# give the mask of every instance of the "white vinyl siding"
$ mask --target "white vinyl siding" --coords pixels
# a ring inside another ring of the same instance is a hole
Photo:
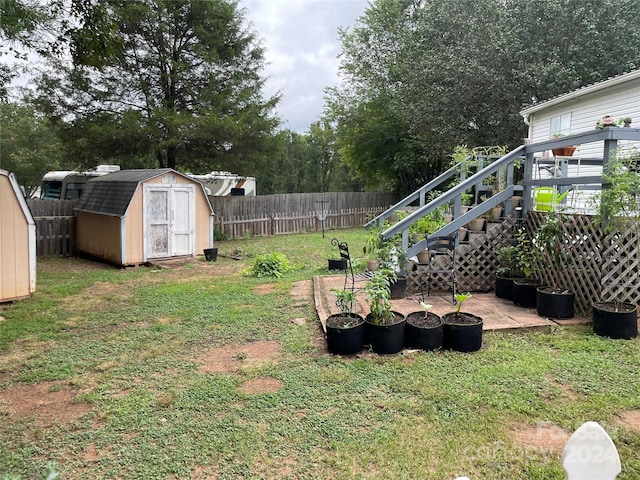
[[[633,117],[632,128],[640,128],[640,75],[632,74],[630,80],[607,86],[608,81],[603,82],[603,88],[589,89],[586,94],[579,95],[579,91],[567,95],[567,99],[563,101],[551,101],[546,109],[542,103],[539,109],[534,108],[529,117],[529,138],[532,144],[553,139],[553,133],[574,134],[595,129],[597,121],[605,115],[610,115],[617,119],[626,116]],[[580,164],[580,158],[603,158],[603,142],[578,145],[573,157],[577,162],[568,167],[568,177],[600,175],[603,169],[599,166],[589,166]],[[568,203],[580,211],[589,211],[589,198],[595,192],[583,190],[578,187],[567,196]],[[534,177],[549,178],[544,171],[538,172],[537,166],[534,166]],[[552,152],[548,151],[538,154],[542,158],[553,160]],[[623,148],[633,146],[634,142],[621,141],[617,144]],[[570,124],[569,131],[566,130],[568,116]]]

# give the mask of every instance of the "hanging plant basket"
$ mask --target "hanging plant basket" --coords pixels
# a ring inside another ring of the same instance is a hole
[[[575,151],[577,147],[575,146],[570,146],[566,147],[558,148],[552,150],[554,156],[565,156],[567,157],[572,156]]]
[[[345,259],[328,259],[328,270],[340,270],[342,271],[347,269],[347,260]]]

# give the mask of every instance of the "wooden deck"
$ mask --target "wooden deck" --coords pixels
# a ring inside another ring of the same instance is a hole
[[[549,331],[559,325],[589,324],[592,320],[579,316],[566,320],[551,320],[538,316],[535,309],[526,309],[514,305],[511,301],[497,298],[492,291],[490,293],[472,293],[472,297],[464,303],[462,310],[482,317],[484,321],[484,331],[516,331],[539,330]],[[329,290],[333,288],[342,289],[344,284],[344,275],[314,276],[314,297],[316,309],[324,331],[327,317],[339,311],[335,304],[335,295]],[[433,306],[431,310],[439,315],[456,310],[449,292],[432,292],[431,296],[425,298],[425,302]],[[392,300],[393,309],[404,314],[423,310],[419,302],[422,298],[418,295],[398,300]],[[357,305],[353,307],[354,312],[365,316],[370,312],[363,293],[359,292],[357,296]],[[362,288],[367,280],[356,281],[356,288]]]

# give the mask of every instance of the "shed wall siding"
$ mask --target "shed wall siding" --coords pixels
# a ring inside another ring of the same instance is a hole
[[[86,212],[78,211],[77,215],[76,240],[77,248],[81,251],[94,256],[119,264],[121,264],[121,219],[118,217],[94,214]]]
[[[29,249],[30,244],[29,233],[29,223],[16,196],[8,176],[0,175],[0,182],[0,301],[8,301],[28,297],[32,292],[35,285],[31,278],[31,271]]]
[[[126,247],[125,264],[130,265],[138,264],[146,262],[144,246],[143,225],[143,188],[139,185],[128,207],[126,216],[127,226],[125,234],[126,241],[125,242]]]
[[[165,175],[161,175],[144,181],[139,184],[129,203],[123,221],[118,217],[77,211],[77,245],[79,250],[109,261],[123,265],[135,265],[147,262],[145,249],[144,200],[144,185],[152,184],[165,185],[169,183],[176,185],[193,185],[195,196],[194,255],[200,253],[212,245],[211,210],[208,200],[200,183],[181,175],[169,172]]]

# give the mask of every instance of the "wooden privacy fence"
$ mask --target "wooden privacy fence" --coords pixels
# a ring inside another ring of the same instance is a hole
[[[77,203],[77,200],[50,201],[35,200],[28,200],[27,202],[35,221],[36,227],[36,257],[55,256],[70,256],[74,254],[75,246],[75,229],[76,221],[74,209]]]
[[[228,239],[239,238],[247,235],[254,236],[264,236],[315,231],[346,228],[364,225],[369,218],[382,212],[396,201],[396,195],[385,193],[361,192],[332,192],[328,193],[308,193],[237,197],[209,197],[215,212],[214,230]]]
[[[334,192],[318,194],[288,194],[242,197],[209,197],[216,214],[214,229],[229,238],[240,238],[246,235],[257,236],[265,236],[312,231],[318,231],[322,229],[337,229],[361,226],[371,217],[378,214],[396,201],[395,195],[386,193],[354,192]],[[51,201],[29,200],[28,204],[36,223],[36,249],[38,257],[49,256],[73,256],[75,247],[75,225],[76,219],[74,210],[78,200]],[[325,218],[323,224],[318,218]]]

